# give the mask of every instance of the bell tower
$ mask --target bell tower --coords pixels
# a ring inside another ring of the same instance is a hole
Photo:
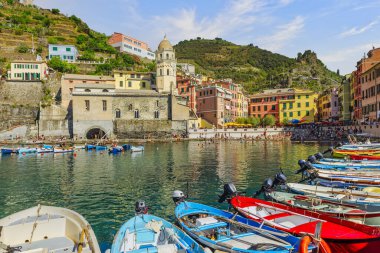
[[[167,39],[165,34],[164,39],[160,43],[156,52],[156,59],[157,63],[156,70],[156,81],[157,91],[161,93],[167,93],[176,94],[177,89],[176,88],[176,64],[175,51],[170,43]]]

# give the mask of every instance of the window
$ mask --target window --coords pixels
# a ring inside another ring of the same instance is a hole
[[[170,72],[168,68],[167,71],[167,75],[170,75]]]
[[[141,78],[141,74],[137,74],[136,77],[137,78]]]
[[[166,54],[166,58],[169,59],[169,54]]]
[[[58,48],[57,47],[53,47],[53,51],[58,51]]]
[[[71,52],[71,48],[66,48],[66,52]]]
[[[154,118],[157,119],[159,118],[159,111],[155,111],[154,114]]]
[[[133,105],[131,104],[128,105],[128,110],[131,111],[132,111],[133,107]]]
[[[306,99],[310,98],[309,97],[309,95],[306,95]]]
[[[299,118],[301,116],[301,112],[299,111],[297,113]]]
[[[283,104],[283,109],[286,109],[286,103]]]
[[[284,119],[285,118],[287,117],[287,113],[285,111],[283,114]]]
[[[185,92],[184,91],[184,88],[181,88],[181,93]]]
[[[139,112],[140,111],[136,109],[134,112],[134,118],[138,119],[140,117]]]
[[[89,89],[85,89],[85,92],[91,92],[91,90]]]
[[[310,111],[306,111],[306,116],[310,116]]]
[[[290,112],[289,115],[291,117],[293,117],[293,112]]]
[[[309,107],[309,102],[306,102],[306,107]]]
[[[103,111],[107,111],[107,101],[106,100],[102,100],[103,107]]]
[[[121,118],[121,113],[120,109],[117,109],[115,110],[116,118]]]
[[[163,74],[163,70],[161,68],[160,70],[160,76],[164,75]]]
[[[297,107],[300,108],[301,107],[301,103],[297,103]]]
[[[123,87],[123,81],[120,81],[120,85],[118,86]]]
[[[103,89],[102,92],[109,92],[109,90],[107,89]]]
[[[128,87],[132,87],[132,82],[130,81],[128,81]]]
[[[275,110],[276,108],[275,104],[274,106],[273,104],[271,110]]]
[[[144,82],[142,82],[142,88],[146,88],[146,83]]]
[[[159,107],[159,100],[156,101],[156,106]]]
[[[261,106],[258,106],[258,111],[261,111]]]
[[[256,107],[254,105],[252,108],[253,112],[257,111],[256,110]]]
[[[90,109],[90,101],[89,100],[85,100],[85,108],[88,112]]]
[[[210,90],[210,94],[214,93],[212,92],[214,91]]]
[[[301,95],[298,95],[298,99],[301,99]]]
[[[289,109],[292,109],[293,107],[293,103],[289,103]]]
[[[265,104],[264,109],[264,111],[267,111],[267,106]]]
[[[119,76],[122,77],[123,77],[123,73],[120,73]]]
[[[135,78],[135,74],[131,74],[131,78]]]

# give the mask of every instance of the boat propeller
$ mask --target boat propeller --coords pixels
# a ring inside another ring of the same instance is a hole
[[[137,202],[136,200],[135,207],[135,211],[137,215],[147,214],[148,212],[148,206],[144,203],[146,202],[142,200],[138,200]]]
[[[218,201],[219,203],[223,203],[223,202],[232,198],[238,195],[235,185],[232,183],[227,183],[229,184],[225,184],[223,188],[224,189],[223,194],[219,196],[219,200]]]
[[[284,185],[285,184],[287,179],[285,175],[281,172],[275,175],[274,180],[270,179],[272,178],[267,178],[262,185],[259,191],[257,191],[254,195],[255,198],[263,193],[271,192],[270,191],[280,185]]]

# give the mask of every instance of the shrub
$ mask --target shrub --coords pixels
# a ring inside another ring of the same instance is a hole
[[[16,51],[19,53],[28,53],[29,51],[29,47],[27,45],[23,44],[19,46],[16,48]]]
[[[40,54],[44,51],[43,50],[42,46],[38,46],[37,50],[36,48],[36,53],[39,54]]]
[[[51,21],[49,18],[45,18],[43,21],[43,26],[48,28],[49,27],[50,27],[52,22]]]
[[[66,73],[77,73],[78,71],[78,69],[76,65],[70,64],[64,61],[63,61],[58,57],[53,57],[48,63],[49,67],[50,67],[59,72]]]
[[[58,13],[59,15],[60,11],[61,10],[53,8],[52,11],[52,13],[57,15]]]
[[[95,53],[92,51],[85,51],[79,58],[80,60],[95,61],[96,59]]]
[[[264,126],[274,126],[276,122],[276,120],[274,116],[272,115],[266,115],[262,120],[263,127]]]
[[[58,44],[58,41],[56,37],[49,37],[48,39],[48,43],[51,44]]]
[[[16,29],[15,30],[15,35],[23,35],[24,31],[22,29],[18,28]]]

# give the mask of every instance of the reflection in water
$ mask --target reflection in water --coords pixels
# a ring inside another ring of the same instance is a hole
[[[151,213],[172,220],[174,206],[171,199],[171,192],[176,189],[186,190],[188,185],[191,200],[223,208],[227,206],[217,204],[217,196],[221,191],[224,183],[234,182],[239,190],[251,194],[259,188],[265,178],[272,176],[282,168],[290,181],[296,180],[295,172],[297,160],[321,150],[317,144],[304,145],[287,142],[258,142],[246,141],[209,142],[192,141],[188,142],[157,143],[147,144],[143,153],[132,153],[128,152],[116,155],[110,155],[106,153],[78,151],[76,156],[69,154],[55,154],[15,156],[3,156],[0,162],[0,218],[7,215],[38,204],[53,205],[70,208],[82,214],[92,225],[100,242],[110,243],[121,224],[133,215],[134,203],[137,199],[144,199],[150,207]]]

